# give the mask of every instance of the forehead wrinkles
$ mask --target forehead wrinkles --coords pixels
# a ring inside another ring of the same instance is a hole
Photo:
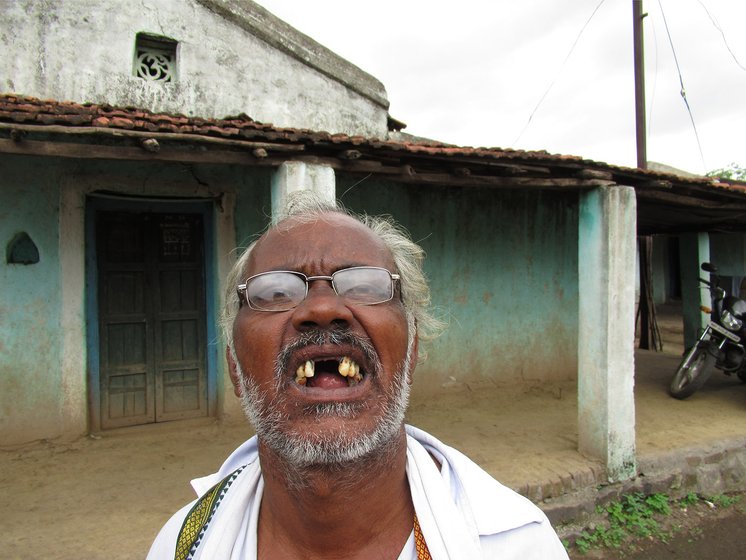
[[[248,259],[244,273],[249,275],[273,269],[283,268],[297,270],[307,267],[316,267],[322,269],[361,265],[369,265],[382,266],[396,273],[393,255],[385,242],[366,226],[353,218],[342,214],[331,213],[317,216],[309,221],[291,217],[276,225],[259,238]]]

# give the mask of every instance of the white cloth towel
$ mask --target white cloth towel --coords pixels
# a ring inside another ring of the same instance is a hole
[[[566,559],[567,555],[544,514],[528,500],[500,484],[464,455],[421,430],[407,425],[407,475],[414,507],[426,542],[434,560],[475,560],[485,558],[516,559]],[[257,560],[257,523],[263,488],[263,480],[258,457],[257,441],[255,436],[234,451],[215,474],[192,481],[192,486],[200,496],[239,467],[245,467],[228,489],[209,524],[194,555],[194,560]],[[147,560],[172,560],[178,532],[193,503],[178,511],[162,529],[150,550]],[[412,548],[406,546],[398,560],[411,560]],[[439,470],[433,458],[441,465]]]

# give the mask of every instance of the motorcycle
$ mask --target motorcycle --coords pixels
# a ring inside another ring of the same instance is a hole
[[[706,285],[709,289],[714,308],[701,307],[703,312],[710,314],[711,319],[697,342],[686,353],[671,382],[669,389],[670,395],[678,399],[684,399],[690,396],[704,385],[716,368],[728,375],[735,373],[741,381],[746,382],[746,349],[744,345],[746,341],[746,301],[731,295],[721,288],[716,266],[710,263],[702,263],[701,269],[711,274],[711,280],[699,278],[700,282]]]

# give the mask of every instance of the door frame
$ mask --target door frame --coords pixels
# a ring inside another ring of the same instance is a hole
[[[167,200],[91,193],[86,196],[85,209],[85,311],[87,358],[88,411],[90,432],[101,432],[100,348],[98,296],[98,269],[96,227],[96,217],[99,212],[115,211],[145,213],[198,214],[202,216],[204,232],[205,312],[205,327],[207,346],[205,350],[207,394],[207,417],[214,417],[217,413],[217,394],[218,350],[216,342],[218,340],[216,298],[217,292],[214,217],[214,201],[202,199],[189,199]]]

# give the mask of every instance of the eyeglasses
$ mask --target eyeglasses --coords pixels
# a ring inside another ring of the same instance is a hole
[[[330,281],[336,294],[350,303],[360,305],[372,305],[386,302],[392,299],[394,294],[394,282],[400,279],[399,274],[393,274],[386,269],[378,267],[361,266],[342,269],[329,276],[307,276],[302,273],[293,271],[269,271],[249,277],[244,283],[237,286],[239,297],[246,301],[251,309],[272,312],[286,311],[295,308],[307,297],[309,283],[318,280]]]

